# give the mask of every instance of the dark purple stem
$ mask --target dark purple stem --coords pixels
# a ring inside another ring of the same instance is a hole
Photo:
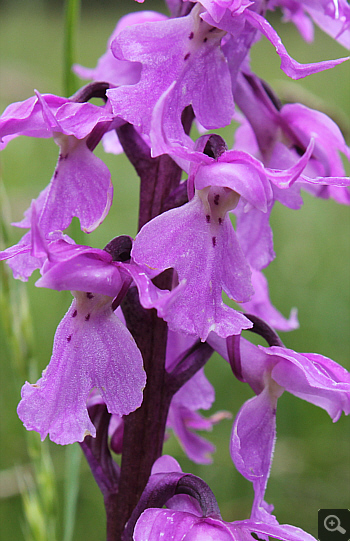
[[[109,83],[103,82],[92,82],[83,87],[77,91],[74,95],[70,97],[70,100],[77,103],[84,103],[88,101],[93,98],[98,98],[102,99],[106,104],[107,98],[106,92],[110,87]],[[99,122],[93,129],[87,140],[87,145],[90,150],[93,151],[101,140],[104,134],[108,131],[111,126],[110,120],[105,122]],[[120,118],[120,123],[124,122]]]
[[[119,471],[119,467],[112,458],[108,445],[108,428],[111,415],[104,404],[97,404],[89,408],[89,415],[96,428],[96,437],[86,436],[83,442],[80,444],[96,481],[103,495],[106,502],[113,499],[118,489]]]
[[[285,347],[283,343],[277,334],[265,321],[258,317],[254,315],[245,313],[244,316],[248,319],[253,323],[253,327],[248,330],[257,334],[263,337],[266,341],[270,347],[273,346]]]
[[[168,155],[163,155],[152,159],[150,149],[148,146],[132,125],[126,124],[117,129],[117,133],[120,141],[128,158],[133,165],[141,180],[140,187],[140,192],[139,229],[146,223],[156,216],[163,212],[164,203],[174,189],[179,185],[181,178],[181,170]]]
[[[163,204],[163,213],[170,209],[177,208],[183,205],[188,202],[187,185],[187,180],[183,182],[176,188],[171,193],[166,199]]]
[[[139,229],[154,217],[169,209],[169,202],[178,189],[179,191],[180,199],[175,206],[185,203],[187,199],[182,188],[179,189],[181,178],[182,170],[168,155],[162,155],[155,158],[151,158],[151,152],[149,147],[140,135],[131,124],[125,123],[116,130],[121,144],[128,158],[134,167],[141,180],[140,187]],[[194,117],[193,111],[191,106],[185,108],[182,114],[182,122],[184,127],[185,133],[189,134]]]
[[[142,405],[135,411],[124,418],[124,427],[122,457],[118,493],[110,506],[106,505],[107,521],[107,541],[120,541],[125,527],[147,484],[154,461],[161,456],[168,412],[173,392],[166,379],[165,360],[168,328],[165,321],[157,317],[156,310],[146,310],[140,304],[136,287],[131,287],[121,303],[127,326],[133,336],[142,355],[147,378]],[[181,179],[181,170],[167,154],[152,159],[150,149],[138,132],[128,123],[117,128],[117,134],[127,156],[140,178],[140,194],[139,229],[150,220],[165,211],[168,198],[179,187]],[[172,272],[165,272],[156,278],[155,283],[161,289],[171,289],[172,281]],[[189,107],[183,114],[184,129],[189,132],[193,117],[193,111]]]
[[[229,362],[234,375],[239,381],[243,382],[245,381],[242,374],[241,358],[240,351],[240,341],[241,335],[233,335],[226,338],[226,342]]]
[[[147,383],[144,393],[143,403],[139,409],[124,418],[124,428],[121,470],[119,486],[119,493],[116,499],[116,510],[112,509],[109,521],[110,540],[120,539],[126,522],[130,523],[129,519],[139,501],[151,474],[151,469],[155,460],[161,456],[168,412],[171,400],[176,391],[203,366],[212,354],[213,350],[208,344],[198,342],[184,354],[170,374],[165,371],[165,353],[167,333],[167,327],[165,322],[157,317],[155,310],[146,310],[139,304],[137,291],[134,287],[129,290],[122,304],[123,311],[127,325],[134,337],[137,344],[143,355],[144,365],[147,375]],[[165,273],[161,278],[166,282],[172,277]],[[165,283],[157,285],[165,286]]]
[[[205,342],[204,343],[198,340],[182,357],[179,361],[174,363],[175,367],[172,371],[167,374],[167,383],[173,395],[192,377],[204,366],[211,356],[214,350],[211,346]]]
[[[107,99],[106,92],[110,87],[109,83],[105,82],[93,82],[86,85],[77,91],[74,95],[70,97],[70,100],[77,103],[83,103],[88,101],[93,98],[102,98],[106,103]]]
[[[167,326],[165,322],[157,317],[156,310],[144,310],[139,302],[136,288],[132,287],[128,292],[122,304],[123,311],[127,325],[133,336],[143,356],[144,366],[147,376],[147,382],[144,392],[143,403],[136,411],[125,417],[124,422],[123,448],[119,488],[115,509],[108,515],[107,509],[107,541],[116,541],[120,539],[126,523],[137,504],[148,481],[154,461],[161,456],[167,416],[171,398],[171,394],[165,386],[165,356],[167,336]]]

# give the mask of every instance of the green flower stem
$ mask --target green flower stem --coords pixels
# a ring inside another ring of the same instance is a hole
[[[80,15],[80,0],[65,0],[64,25],[64,56],[63,67],[64,65],[63,79],[64,93],[67,97],[73,95],[79,86],[77,78],[72,71],[72,66],[75,61],[76,41],[77,31]]]

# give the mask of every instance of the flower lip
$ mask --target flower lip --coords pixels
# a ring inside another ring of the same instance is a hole
[[[268,204],[272,196],[272,192],[271,187],[266,178],[259,170],[249,164],[238,162],[230,162],[230,153],[227,152],[219,157],[219,161],[215,161],[211,164],[203,164],[198,167],[194,181],[195,190],[201,190],[204,188],[211,187],[215,190],[224,190],[228,189],[240,196],[254,207],[266,213]],[[227,210],[232,210],[238,205],[238,199],[229,203]],[[213,203],[217,206],[214,199]],[[226,155],[228,159],[226,162]]]

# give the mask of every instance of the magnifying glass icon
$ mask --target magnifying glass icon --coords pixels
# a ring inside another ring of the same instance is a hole
[[[340,525],[340,519],[335,515],[328,515],[324,520],[324,526],[328,531],[333,532],[337,531],[341,533],[341,534],[345,534],[346,530]]]

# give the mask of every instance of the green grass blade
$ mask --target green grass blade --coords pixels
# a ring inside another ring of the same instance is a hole
[[[79,490],[81,456],[82,456],[81,450],[78,444],[75,444],[66,446],[65,461],[66,459],[65,470],[65,481],[64,490],[65,494],[64,523],[63,525],[64,529],[63,541],[72,541],[74,531],[76,516],[76,509]]]

